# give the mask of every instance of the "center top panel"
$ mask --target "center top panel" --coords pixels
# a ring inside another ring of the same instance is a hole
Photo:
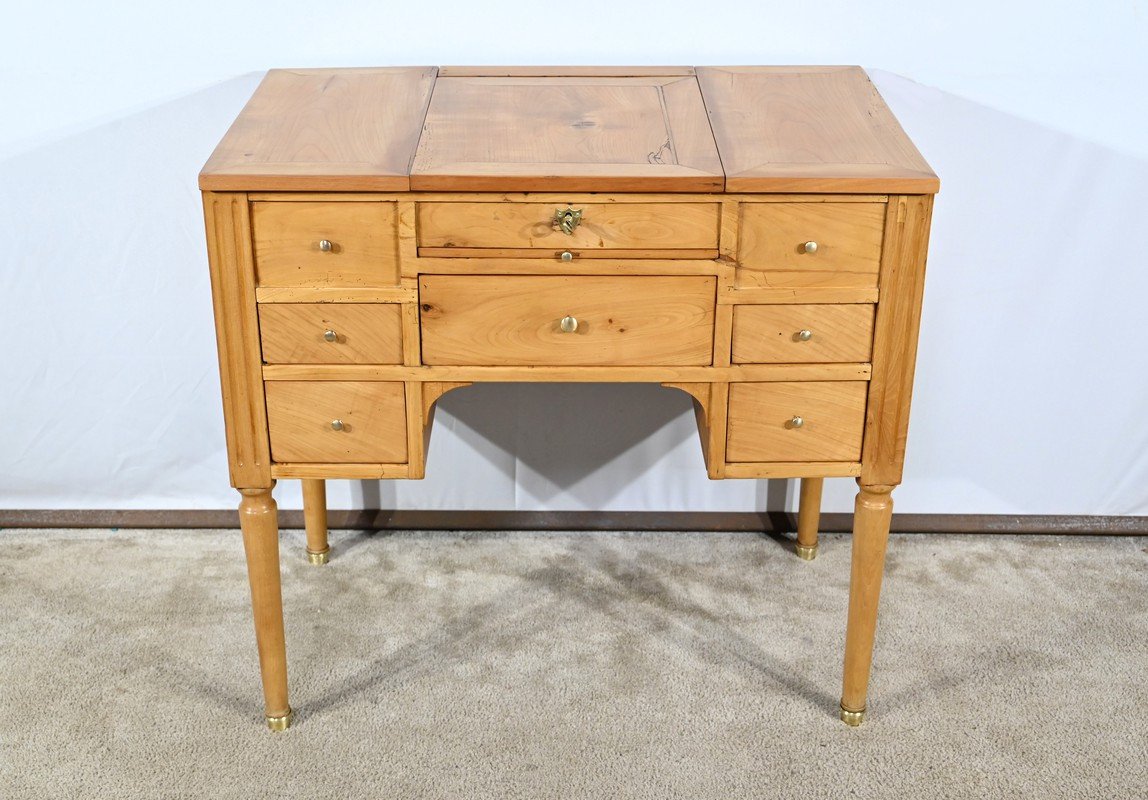
[[[619,76],[553,75],[441,75],[436,81],[412,167],[410,180],[411,190],[470,191],[721,192],[724,187],[724,175],[698,83],[691,69],[672,75],[661,69],[656,74]]]

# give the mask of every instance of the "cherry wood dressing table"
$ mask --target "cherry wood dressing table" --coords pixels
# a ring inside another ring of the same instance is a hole
[[[711,67],[693,68],[416,68],[271,71],[201,172],[231,481],[243,496],[240,503],[268,725],[279,731],[290,725],[276,507],[271,492],[277,478],[303,481],[308,555],[316,565],[328,560],[325,479],[422,478],[435,403],[447,391],[476,382],[601,381],[654,382],[686,392],[693,398],[709,478],[801,478],[797,554],[814,558],[823,478],[854,477],[858,483],[840,718],[854,726],[863,721],[893,490],[901,482],[931,210],[939,182],[859,67]]]

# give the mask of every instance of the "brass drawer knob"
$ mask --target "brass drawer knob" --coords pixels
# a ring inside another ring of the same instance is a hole
[[[559,326],[561,331],[565,333],[572,333],[576,331],[578,327],[578,320],[572,316],[565,316],[560,321]]]
[[[333,248],[332,242],[326,239],[321,239],[318,243],[319,250],[323,252],[332,252]]]
[[[336,342],[338,338],[337,332],[329,329],[324,331],[323,335],[323,339],[327,342]]]
[[[812,336],[812,331],[806,329],[802,329],[795,334],[794,337],[797,341],[803,342],[807,342],[811,340]]]
[[[572,252],[568,251],[564,251],[559,255],[560,259],[564,262],[571,262],[574,257]]]
[[[568,208],[566,209],[556,209],[552,221],[552,226],[567,235],[573,235],[574,229],[578,227],[582,220],[583,210],[579,209]]]
[[[818,243],[815,241],[806,241],[802,246],[802,252],[808,254],[812,254],[816,253],[819,247]]]
[[[794,429],[798,429],[804,426],[804,419],[800,416],[793,416],[788,423],[788,427]]]
[[[345,426],[342,420],[334,419],[330,424],[332,430],[337,431],[341,431],[345,430]]]

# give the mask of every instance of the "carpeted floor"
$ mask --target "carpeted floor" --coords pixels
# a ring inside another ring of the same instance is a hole
[[[238,531],[0,531],[0,798],[19,798],[690,798],[1145,798],[1148,787],[1148,539],[896,535],[891,542],[867,724],[852,730],[836,720],[848,569],[848,537],[825,536],[818,561],[802,563],[779,541],[747,534],[577,534],[333,533],[333,563],[317,568],[304,563],[301,532],[283,533],[284,586],[295,727],[280,735],[264,729],[242,549]]]

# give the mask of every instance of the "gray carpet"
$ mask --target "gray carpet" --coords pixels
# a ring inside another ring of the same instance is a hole
[[[302,533],[284,532],[285,601],[295,727],[279,735],[264,729],[241,543],[238,531],[0,531],[0,798],[263,798],[873,798],[1148,797],[1148,539],[895,536],[891,544],[867,724],[851,730],[836,719],[848,568],[848,537],[825,536],[818,561],[800,562],[777,540],[745,534],[332,534],[336,559],[320,569],[304,563]]]

